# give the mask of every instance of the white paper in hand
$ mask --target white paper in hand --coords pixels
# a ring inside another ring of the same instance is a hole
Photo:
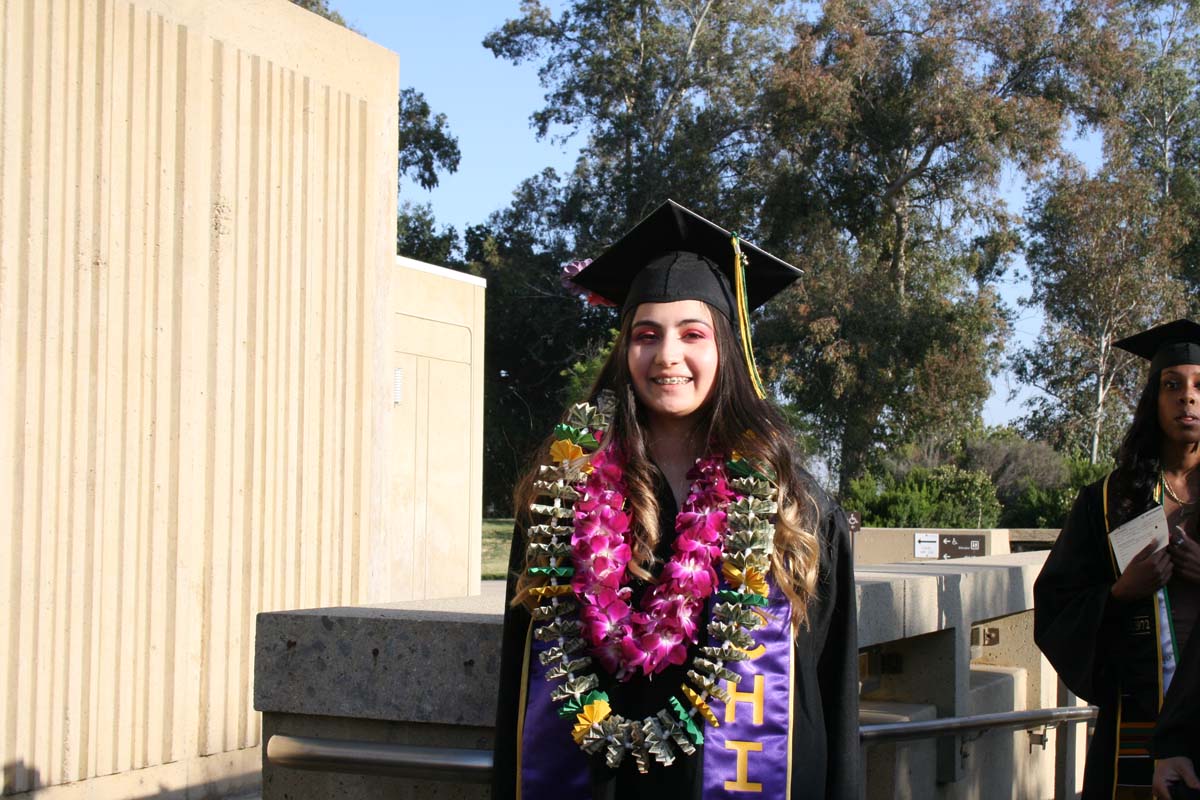
[[[1130,561],[1144,548],[1153,541],[1156,552],[1167,545],[1169,532],[1165,509],[1161,506],[1157,506],[1111,531],[1109,535],[1110,543],[1120,572],[1124,571]]]

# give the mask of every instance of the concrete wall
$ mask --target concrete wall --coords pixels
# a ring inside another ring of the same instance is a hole
[[[1033,604],[1032,586],[1046,555],[1043,551],[924,563],[856,565],[859,617],[859,646],[875,653],[880,664],[891,662],[892,666],[876,676],[864,675],[863,700],[933,705],[938,717],[1058,705],[1054,672],[1034,644],[1028,622]],[[978,765],[983,761],[997,762],[997,753],[1013,752],[1016,735],[993,731],[974,742],[945,736],[936,743],[936,785],[914,792],[914,797],[965,798],[995,796],[998,775],[987,773],[981,780]],[[1005,773],[999,786],[1013,798],[1053,797],[1057,738],[1052,732],[1047,750],[1025,750],[1016,772]],[[1017,687],[1013,676],[1007,692],[980,690],[996,684],[977,673],[999,667],[1010,668],[1026,685]],[[999,629],[999,645],[972,647],[971,629],[977,625]]]
[[[503,583],[488,581],[481,597],[265,614],[258,617],[255,707],[264,713],[264,733],[488,749],[492,741],[503,602]],[[1028,635],[1032,587],[1046,553],[1025,553],[932,563],[863,567],[856,572],[859,646],[888,665],[883,673],[865,671],[861,723],[954,716],[1057,705],[1055,675]],[[1026,731],[1005,731],[867,748],[867,798],[1028,799],[1054,797],[1056,751],[1065,737],[1051,732],[1047,749],[1030,749]],[[487,798],[487,788],[468,785],[431,784],[392,778],[303,771],[264,764],[264,800],[323,798]],[[995,644],[971,646],[971,629],[978,624],[997,629]]]
[[[397,267],[391,289],[391,324],[388,355],[393,382],[386,427],[388,515],[371,545],[373,599],[400,600],[478,595],[480,589],[482,505],[484,280],[397,256]]]
[[[0,538],[0,750],[6,794],[79,781],[60,796],[135,797],[255,772],[260,725],[250,700],[253,617],[259,610],[367,602],[412,594],[391,584],[394,574],[372,572],[372,542],[386,531],[389,447],[384,431],[391,391],[389,283],[394,264],[398,64],[395,55],[282,0],[0,0]]]

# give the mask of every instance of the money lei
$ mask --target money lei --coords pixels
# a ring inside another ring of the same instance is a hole
[[[707,630],[711,641],[692,659],[678,694],[671,697],[668,706],[641,720],[628,719],[613,711],[594,671],[577,617],[578,605],[570,581],[574,573],[571,539],[575,517],[573,507],[586,480],[589,455],[598,448],[614,408],[611,395],[604,393],[594,406],[583,402],[570,408],[566,422],[556,427],[555,462],[541,466],[534,485],[539,498],[531,504],[532,520],[528,530],[527,575],[541,583],[529,590],[538,603],[532,610],[535,638],[551,645],[538,655],[553,685],[551,696],[561,717],[577,719],[571,735],[589,756],[604,751],[607,766],[615,769],[628,753],[643,774],[654,761],[665,766],[674,763],[676,750],[691,756],[703,741],[702,723],[720,724],[707,704],[710,697],[729,702],[721,680],[736,684],[741,678],[724,663],[747,658],[756,645],[752,632],[766,623],[764,609],[768,604],[766,577],[769,571],[777,507],[775,486],[736,454],[725,466],[730,486],[739,496],[726,508],[726,526],[721,545],[722,572],[730,588],[718,591]]]

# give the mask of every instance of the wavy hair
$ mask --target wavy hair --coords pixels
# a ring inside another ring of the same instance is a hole
[[[1113,475],[1116,514],[1112,522],[1113,527],[1130,519],[1142,511],[1147,498],[1151,497],[1161,469],[1161,447],[1164,434],[1159,422],[1158,407],[1161,371],[1150,376],[1135,408],[1133,420],[1117,452],[1117,465]]]
[[[753,462],[768,465],[776,477],[779,505],[772,557],[771,576],[790,601],[794,631],[807,624],[809,600],[815,595],[819,570],[820,548],[816,530],[820,522],[818,505],[808,487],[809,477],[796,466],[793,455],[794,434],[775,405],[756,396],[738,342],[728,319],[709,304],[719,359],[710,399],[701,410],[697,431],[713,452],[729,454],[735,450]],[[617,401],[604,446],[622,453],[625,488],[632,525],[631,558],[628,569],[636,577],[651,582],[655,560],[654,553],[662,535],[658,523],[660,509],[655,491],[656,468],[649,456],[646,434],[647,416],[636,397],[627,361],[634,314],[625,314],[613,348],[588,396],[593,403],[602,391],[611,390]],[[524,534],[530,503],[537,499],[533,481],[539,465],[535,463],[513,493],[518,524]],[[528,589],[546,582],[523,571],[518,578],[514,603],[530,604]],[[544,458],[553,440],[551,436],[538,451]]]

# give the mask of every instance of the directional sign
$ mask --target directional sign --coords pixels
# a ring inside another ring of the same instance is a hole
[[[914,532],[914,558],[939,558],[939,549],[938,534],[931,532]]]
[[[938,542],[938,557],[943,560],[984,555],[986,548],[984,534],[968,534],[942,533]]]

